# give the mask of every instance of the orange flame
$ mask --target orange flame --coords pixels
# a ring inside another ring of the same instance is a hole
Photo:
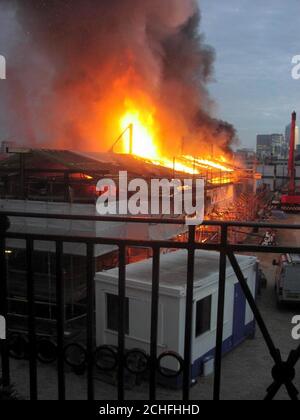
[[[233,169],[226,166],[217,162],[205,159],[195,158],[191,156],[184,156],[187,160],[193,162],[193,161],[197,164],[195,165],[199,165],[208,169],[212,169],[211,168],[225,172],[234,172]]]
[[[159,144],[159,128],[155,118],[155,109],[150,110],[139,109],[132,100],[128,99],[125,102],[126,112],[120,120],[120,129],[124,132],[124,140],[122,146],[122,153],[129,153],[131,150],[133,155],[149,160],[156,165],[172,169],[177,172],[181,172],[194,175],[201,174],[201,171],[209,169],[228,173],[232,173],[234,170],[226,165],[226,158],[220,156],[220,162],[213,161],[208,159],[195,158],[188,155],[179,157],[181,159],[171,159],[161,155]],[[222,183],[232,182],[230,177],[224,177]],[[213,183],[218,183],[221,178],[217,177],[212,180]],[[132,132],[128,129],[132,125]]]
[[[154,116],[152,112],[142,111],[134,108],[133,103],[128,100],[126,102],[128,110],[121,120],[121,128],[124,132],[125,129],[131,125],[133,126],[133,134],[132,153],[137,156],[146,158],[151,159],[155,159],[159,156],[158,148],[154,140],[155,133],[154,120]],[[124,152],[128,153],[130,149],[130,133],[127,133],[125,139]]]

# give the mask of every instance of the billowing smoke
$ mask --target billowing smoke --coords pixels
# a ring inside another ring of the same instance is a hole
[[[205,152],[212,140],[219,149],[228,150],[235,136],[233,127],[212,117],[214,107],[207,90],[207,85],[211,80],[213,72],[214,50],[206,45],[200,31],[201,14],[196,0],[17,0],[0,0],[2,13],[9,13],[15,27],[8,65],[8,77],[5,94],[7,131],[20,142],[40,143],[44,147],[61,147],[77,149],[107,150],[120,132],[119,119],[131,102],[137,107],[150,110],[151,114],[159,123],[159,136],[165,151],[178,152],[183,143],[187,151]]]

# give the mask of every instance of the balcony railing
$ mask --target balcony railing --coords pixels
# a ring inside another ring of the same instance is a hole
[[[300,254],[300,248],[289,246],[268,246],[230,243],[229,235],[230,229],[268,229],[300,231],[300,225],[260,223],[219,222],[205,221],[204,226],[212,226],[220,230],[220,241],[216,243],[200,243],[195,240],[196,226],[188,226],[188,238],[185,242],[168,240],[157,241],[101,237],[54,235],[39,233],[18,233],[9,229],[9,218],[20,217],[82,221],[143,223],[177,225],[184,224],[184,220],[130,218],[79,216],[69,215],[7,212],[0,215],[0,316],[8,317],[8,288],[6,246],[6,241],[10,239],[20,239],[26,241],[26,275],[28,322],[28,351],[30,382],[30,399],[37,400],[39,393],[37,377],[38,351],[38,337],[36,328],[34,266],[33,261],[34,245],[35,241],[52,241],[56,248],[56,342],[53,346],[53,359],[57,364],[58,388],[58,398],[63,401],[66,397],[65,365],[70,362],[66,354],[71,345],[65,343],[64,303],[65,287],[63,280],[63,243],[84,243],[86,247],[86,274],[87,308],[85,332],[86,336],[86,349],[78,343],[70,344],[78,347],[84,356],[87,372],[87,398],[92,401],[95,397],[94,373],[96,369],[104,369],[98,359],[100,353],[106,351],[96,347],[94,247],[99,244],[117,246],[119,253],[119,280],[118,284],[119,316],[117,354],[110,354],[113,359],[112,368],[117,368],[118,400],[125,400],[125,370],[129,369],[125,343],[126,326],[124,321],[126,309],[126,251],[127,247],[148,248],[153,252],[152,296],[151,307],[151,343],[149,356],[145,355],[144,370],[149,371],[149,400],[157,399],[157,379],[160,372],[159,363],[162,357],[171,355],[177,359],[183,373],[182,390],[182,397],[184,401],[190,400],[192,353],[192,330],[195,264],[195,250],[217,251],[220,255],[217,324],[213,399],[220,400],[222,372],[222,355],[226,278],[226,265],[230,262],[265,341],[274,365],[272,373],[274,381],[268,389],[265,399],[273,399],[284,385],[291,399],[298,399],[298,392],[293,382],[296,374],[295,367],[300,357],[300,346],[291,352],[287,360],[283,360],[280,350],[276,347],[237,260],[235,253],[245,252],[272,253],[278,254],[289,253]],[[157,356],[160,271],[160,257],[162,249],[179,249],[188,251],[188,261],[186,269],[186,283],[187,289],[185,323],[184,357],[170,353]],[[10,385],[10,353],[9,340],[1,341],[2,378],[5,385]]]

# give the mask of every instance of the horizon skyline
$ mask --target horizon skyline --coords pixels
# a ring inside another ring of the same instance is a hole
[[[242,0],[229,0],[225,3],[208,0],[199,0],[202,13],[201,33],[204,34],[206,42],[216,50],[215,75],[215,82],[210,84],[210,91],[216,102],[216,115],[232,124],[236,127],[241,143],[236,147],[255,147],[256,137],[258,133],[283,133],[291,114],[295,110],[300,114],[300,110],[297,86],[300,87],[300,81],[292,79],[293,57],[300,54],[298,27],[298,18],[300,11],[300,4],[295,0],[290,0],[284,3],[279,0],[267,0],[263,2]]]

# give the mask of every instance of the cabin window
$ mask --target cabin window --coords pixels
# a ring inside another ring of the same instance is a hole
[[[205,333],[211,330],[211,317],[212,301],[212,297],[210,296],[206,298],[197,302],[196,305],[196,337],[199,337]]]
[[[107,303],[107,329],[113,331],[118,332],[119,330],[119,299],[117,295],[107,294],[106,305]],[[130,299],[126,298],[125,303],[125,334],[128,335],[129,333],[129,300]]]

